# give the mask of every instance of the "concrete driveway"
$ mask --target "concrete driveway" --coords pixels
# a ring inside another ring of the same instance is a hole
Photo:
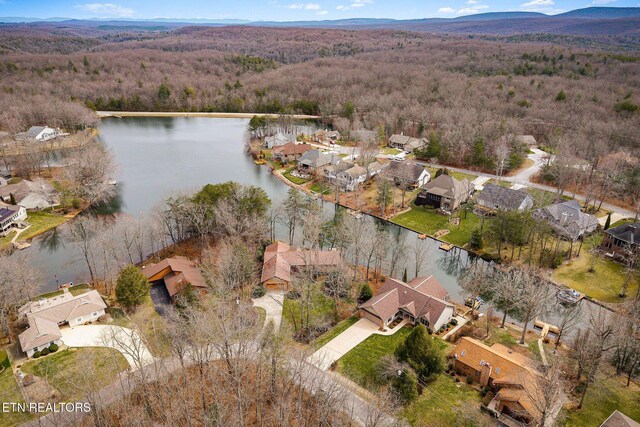
[[[255,306],[263,308],[266,312],[265,325],[271,320],[274,324],[275,330],[279,330],[281,324],[283,307],[284,295],[284,291],[268,291],[264,296],[252,300]]]
[[[129,363],[133,370],[139,369],[140,365],[145,366],[155,361],[152,355],[137,332],[130,329],[117,326],[107,325],[81,325],[81,326],[61,328],[62,342],[69,347],[108,347],[113,348],[121,352]]]
[[[308,362],[323,370],[327,370],[332,364],[369,337],[374,334],[385,335],[391,335],[403,327],[408,321],[404,320],[392,329],[380,333],[378,325],[363,317],[350,327],[317,351],[309,357]]]
[[[520,171],[515,175],[506,179],[512,182],[523,184],[529,183],[531,177],[538,173],[544,164],[548,161],[550,161],[549,154],[537,148],[532,148],[531,150],[532,152],[527,157],[535,163],[527,168]],[[553,159],[553,156],[550,158]]]
[[[171,305],[171,298],[164,284],[162,283],[152,285],[150,289],[150,295],[156,311],[159,315],[164,316],[167,310]]]

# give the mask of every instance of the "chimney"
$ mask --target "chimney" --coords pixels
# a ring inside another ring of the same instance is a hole
[[[492,369],[491,365],[487,362],[481,361],[481,363],[480,384],[483,386],[488,386]]]

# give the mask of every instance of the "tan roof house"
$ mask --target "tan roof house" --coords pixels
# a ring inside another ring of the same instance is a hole
[[[311,266],[322,268],[331,267],[339,265],[341,258],[341,254],[339,250],[306,250],[292,247],[281,241],[276,241],[265,248],[261,281],[264,286],[268,288],[279,289],[287,289],[291,281],[292,273],[299,269]]]
[[[423,186],[421,191],[416,199],[415,204],[419,206],[430,206],[448,212],[453,212],[462,204],[468,200],[472,192],[472,187],[466,178],[460,181],[446,174],[442,174],[433,180]]]
[[[180,294],[188,284],[200,296],[206,294],[208,287],[200,271],[194,262],[183,256],[175,256],[177,257],[167,258],[156,264],[151,264],[144,267],[143,272],[151,284],[162,281],[171,299],[175,301],[176,296]]]
[[[451,320],[454,315],[455,309],[454,305],[449,302],[449,295],[445,288],[432,276],[418,277],[407,283],[397,279],[389,278],[381,287],[378,294],[360,306],[360,316],[368,319],[384,329],[397,318],[408,319],[414,324],[420,323],[433,330],[437,330]]]
[[[637,422],[631,418],[616,409],[599,427],[640,427],[640,423]]]
[[[452,354],[454,361],[454,368],[459,375],[470,377],[475,382],[487,387],[493,388],[496,392],[495,398],[489,403],[488,408],[500,417],[510,418],[525,424],[535,423],[541,416],[539,408],[543,407],[543,395],[539,389],[538,380],[540,374],[535,368],[534,361],[497,342],[490,347],[479,341],[468,337],[462,337],[458,343]]]
[[[8,204],[11,200],[12,193],[17,204],[23,206],[28,210],[41,209],[49,208],[60,204],[59,192],[50,184],[43,180],[31,181],[27,180],[23,180],[18,183],[0,186],[0,200]]]
[[[310,145],[304,143],[300,144],[290,142],[284,145],[274,147],[272,153],[273,159],[284,163],[291,162],[298,160],[303,154],[312,149]]]
[[[408,136],[401,134],[393,134],[389,139],[388,146],[394,148],[399,149],[408,153],[412,152],[416,149],[424,146],[427,144],[428,140],[424,138],[421,139]]]
[[[30,357],[36,351],[41,350],[54,343],[59,345],[62,336],[59,326],[66,324],[72,327],[97,320],[101,315],[105,314],[106,305],[96,289],[74,297],[66,288],[62,295],[46,299],[41,299],[36,302],[30,302],[19,308],[18,312],[20,316],[26,316],[29,327],[18,336],[22,350]]]

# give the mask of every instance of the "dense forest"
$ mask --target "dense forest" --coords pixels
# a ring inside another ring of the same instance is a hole
[[[343,132],[374,128],[382,138],[396,132],[426,136],[437,132],[442,145],[440,162],[468,158],[480,143],[486,159],[494,158],[500,137],[509,133],[533,134],[544,146],[556,147],[560,144],[575,157],[584,158],[590,146],[606,147],[608,151],[636,152],[640,146],[637,130],[640,124],[640,54],[631,51],[593,50],[551,43],[509,42],[505,39],[481,40],[467,37],[385,30],[344,30],[246,27],[186,27],[167,32],[105,33],[93,38],[79,32],[34,30],[0,30],[3,35],[0,58],[0,128],[13,133],[40,123],[73,129],[96,123],[91,110],[250,112],[263,113],[300,113],[321,115]]]

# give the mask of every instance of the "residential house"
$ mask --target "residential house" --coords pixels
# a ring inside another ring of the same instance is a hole
[[[593,232],[599,224],[597,218],[593,215],[587,214],[581,211],[581,207],[578,202],[574,200],[570,200],[535,210],[533,216],[539,219],[545,220],[550,224],[554,231],[563,237],[568,239],[574,241],[580,238],[584,235]]]
[[[422,165],[410,160],[405,160],[403,161],[391,161],[386,169],[385,174],[389,179],[393,181],[396,186],[400,186],[404,185],[406,189],[423,187],[430,180],[431,176],[428,170]]]
[[[194,262],[183,256],[178,256],[170,258],[166,258],[158,263],[145,266],[142,271],[152,285],[163,285],[166,289],[171,300],[175,302],[176,299],[187,286],[191,286],[192,289],[200,298],[206,294],[208,287],[200,271]]]
[[[266,247],[264,252],[261,282],[265,287],[275,289],[288,289],[292,278],[292,273],[311,266],[319,271],[339,265],[341,260],[341,254],[339,250],[306,250],[293,247],[281,241],[276,241]]]
[[[640,423],[637,422],[629,417],[618,410],[615,410],[599,427],[640,427]]]
[[[604,238],[602,244],[603,248],[614,253],[614,254],[623,256],[630,252],[640,253],[640,223],[628,223],[604,231]]]
[[[304,154],[312,149],[311,145],[305,144],[298,144],[291,142],[287,143],[287,144],[274,147],[272,152],[272,156],[274,160],[284,163],[287,163],[296,161]]]
[[[415,202],[416,205],[421,206],[427,205],[448,212],[453,212],[462,204],[468,200],[472,192],[472,187],[466,178],[460,181],[446,174],[442,174],[433,180],[423,186]]]
[[[298,168],[307,173],[321,173],[326,166],[335,165],[341,162],[341,157],[334,153],[326,153],[319,150],[309,150],[298,159]]]
[[[394,148],[410,153],[416,149],[421,148],[427,144],[428,140],[426,138],[418,139],[420,138],[415,138],[401,134],[395,134],[390,137],[388,142],[388,146]]]
[[[497,415],[499,420],[505,418],[505,424],[512,425],[506,421],[512,419],[525,424],[534,424],[540,419],[541,413],[539,409],[544,401],[544,396],[538,386],[539,373],[535,368],[534,361],[518,353],[499,343],[488,346],[477,340],[467,337],[462,337],[459,341],[452,354],[454,361],[454,369],[459,375],[466,376],[482,386],[492,388],[496,393],[494,399],[488,404],[488,409]]]
[[[296,134],[286,134],[278,131],[275,135],[265,137],[264,142],[264,146],[269,149],[273,149],[275,147],[284,145],[288,143],[295,143],[297,139]]]
[[[325,179],[331,183],[339,185],[343,191],[354,191],[363,183],[383,170],[384,166],[377,162],[373,162],[369,164],[368,168],[363,167],[355,163],[343,161],[336,165],[332,165],[325,168],[323,172]]]
[[[43,180],[33,181],[23,180],[18,183],[0,186],[0,202],[11,203],[11,195],[13,195],[17,204],[22,206],[28,210],[43,209],[52,207],[60,204],[59,192],[50,184]]]
[[[58,128],[53,128],[45,126],[33,126],[26,131],[16,134],[16,139],[21,140],[35,140],[41,142],[45,142],[47,141],[63,135],[62,131]]]
[[[313,133],[313,138],[315,142],[324,143],[334,143],[340,139],[341,135],[339,131],[335,130],[330,131],[328,130],[319,130]]]
[[[368,301],[360,305],[360,317],[366,318],[383,329],[398,318],[407,319],[414,324],[422,324],[433,330],[437,330],[451,320],[455,313],[455,307],[449,300],[449,295],[445,288],[432,276],[423,276],[415,278],[408,283],[392,278],[387,279],[375,296]]]
[[[0,202],[0,236],[6,236],[11,229],[27,219],[27,215],[26,210],[23,206],[17,205],[8,205]]]
[[[489,183],[485,185],[477,199],[476,210],[480,213],[491,213],[499,210],[506,211],[522,211],[533,208],[534,202],[533,197],[523,189],[517,190],[512,189]]]
[[[36,302],[30,302],[19,308],[18,312],[20,316],[26,317],[29,327],[19,335],[19,340],[22,350],[31,358],[34,352],[45,348],[55,343],[60,346],[62,334],[59,327],[66,324],[72,327],[95,321],[101,316],[105,314],[106,304],[102,298],[96,290],[92,290],[86,293],[74,296],[66,288],[62,295],[40,300]]]

